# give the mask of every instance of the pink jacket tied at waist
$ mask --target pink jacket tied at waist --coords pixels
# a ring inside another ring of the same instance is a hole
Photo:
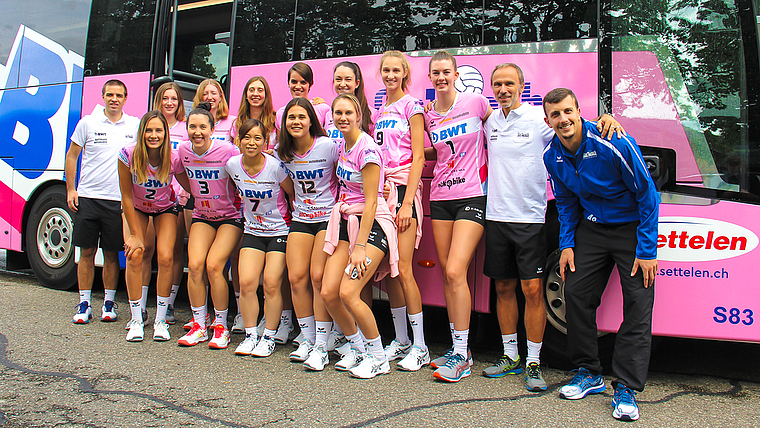
[[[397,185],[407,186],[409,179],[409,175],[411,168],[411,163],[393,168],[385,169],[385,176],[386,182],[389,186],[388,204],[395,221],[396,211],[395,207],[402,201],[398,201]],[[422,235],[422,221],[423,217],[422,200],[422,180],[420,179],[418,184],[418,188],[414,195],[413,205],[417,214],[417,227],[416,234],[415,249],[419,249],[419,245]],[[411,190],[407,188],[407,191]]]
[[[326,231],[324,251],[331,256],[338,244],[340,231],[340,223],[342,218],[348,219],[349,255],[353,252],[360,225],[358,216],[362,214],[365,204],[361,203],[351,205],[338,201],[333,208]],[[393,217],[387,203],[382,197],[378,197],[378,203],[375,218],[385,233],[389,248],[388,255],[381,261],[375,274],[375,281],[380,281],[388,274],[395,278],[399,274],[398,265],[399,258],[396,228]]]

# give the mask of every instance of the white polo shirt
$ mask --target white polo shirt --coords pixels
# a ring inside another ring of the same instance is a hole
[[[545,124],[543,108],[524,103],[516,109],[512,109],[505,119],[502,109],[495,110],[487,120],[484,126],[486,135],[488,170],[488,187],[486,211],[486,220],[519,223],[544,223],[547,203],[547,174],[543,161],[543,150],[554,135],[554,131]]]
[[[82,153],[80,177],[77,188],[78,196],[87,198],[120,201],[121,197],[119,186],[117,160],[119,151],[126,145],[136,141],[139,124],[139,119],[124,113],[119,121],[112,123],[105,114],[104,107],[99,105],[94,109],[93,113],[82,118],[77,125],[71,137],[72,143],[82,146]]]

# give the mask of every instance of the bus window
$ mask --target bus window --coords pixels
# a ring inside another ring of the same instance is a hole
[[[85,55],[85,75],[101,75],[145,71],[150,69],[150,59],[156,4],[156,0],[134,0],[127,2],[120,0],[93,0],[87,37],[87,47]]]
[[[234,43],[233,56],[232,61],[233,65],[245,65],[275,62],[282,62],[291,60],[293,32],[293,21],[295,6],[293,0],[238,0],[236,8]]]
[[[221,43],[214,43],[195,46],[192,53],[190,67],[190,72],[196,74],[209,78],[218,80],[227,74],[228,64],[228,58],[229,48],[227,44]]]
[[[485,2],[484,43],[486,45],[589,38],[597,37],[597,2],[590,0],[561,0],[549,2],[542,0],[532,0],[517,2],[506,0],[493,0]],[[574,24],[568,26],[569,21]]]

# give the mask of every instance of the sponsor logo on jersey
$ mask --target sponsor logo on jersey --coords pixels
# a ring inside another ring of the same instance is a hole
[[[438,183],[438,188],[446,187],[449,189],[453,186],[460,184],[462,184],[466,182],[466,178],[464,177],[455,177],[455,178],[444,180]]]
[[[597,157],[597,152],[593,150],[582,153],[584,154],[583,155],[583,158],[584,160],[593,158]]]
[[[261,199],[272,198],[273,196],[273,192],[270,188],[270,190],[262,191],[258,191],[250,189],[245,189],[244,196],[247,198]]]

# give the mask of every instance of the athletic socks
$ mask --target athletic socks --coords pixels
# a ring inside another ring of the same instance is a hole
[[[282,321],[286,321],[291,325],[293,325],[293,310],[291,309],[283,309],[281,316],[281,323]]]
[[[104,296],[104,301],[115,301],[116,290],[105,289],[104,291],[105,297]]]
[[[391,312],[395,330],[396,336],[396,340],[403,345],[407,345],[409,341],[407,323],[407,319],[406,306],[395,308],[391,308]]]
[[[353,348],[361,354],[366,353],[365,343],[363,339],[360,331],[356,331],[358,332],[349,336],[347,335],[345,336],[351,344],[352,349]]]
[[[303,335],[310,344],[314,344],[316,340],[316,323],[314,315],[302,318],[297,318],[298,324],[301,331]]]
[[[423,314],[424,313],[420,312],[416,314],[409,314],[408,316],[411,326],[413,334],[414,345],[416,345],[423,350],[427,349],[425,341],[423,325]]]
[[[91,306],[90,304],[91,300],[91,296],[92,290],[80,290],[79,293],[79,303],[86,302]]]
[[[266,337],[273,338],[276,332],[276,330],[272,330],[264,328],[263,337]]]
[[[222,310],[218,310],[214,309],[215,315],[214,324],[220,324],[226,327],[227,327],[227,323],[228,309]]]
[[[134,322],[135,321],[142,323],[142,312],[139,300],[130,300],[129,302],[130,306],[131,318]]]
[[[139,302],[140,302],[140,306],[144,311],[147,307],[147,302],[148,296],[149,286],[144,285],[141,289],[141,296]]]
[[[540,351],[542,346],[542,342],[532,342],[528,340],[527,343],[527,352],[526,365],[534,362],[540,365]]]
[[[254,342],[258,341],[258,335],[257,328],[255,327],[247,327],[246,326],[245,331],[246,336],[249,336],[253,338]]]
[[[176,285],[172,285],[171,291],[169,296],[168,305],[174,306],[175,301],[180,285],[178,284],[174,284]]]
[[[327,322],[321,321],[315,321],[316,326],[315,339],[314,344],[321,343],[326,345],[329,338],[330,332],[332,328],[337,327],[337,325],[332,322],[328,321]]]
[[[459,331],[457,330],[454,331],[454,341],[453,339],[454,354],[460,354],[466,358],[467,356],[468,341],[469,329]]]
[[[518,358],[518,349],[517,332],[512,334],[502,335],[503,351],[503,355],[507,356],[514,361]]]
[[[366,345],[367,351],[370,354],[380,361],[383,361],[387,359],[384,349],[382,345],[381,337],[379,335],[376,338],[368,340]]]
[[[196,307],[190,306],[193,314],[193,318],[194,322],[198,323],[201,327],[205,327],[207,311],[206,305],[200,307]]]
[[[166,321],[166,315],[170,299],[170,297],[157,296],[157,306],[155,318],[155,321]]]

